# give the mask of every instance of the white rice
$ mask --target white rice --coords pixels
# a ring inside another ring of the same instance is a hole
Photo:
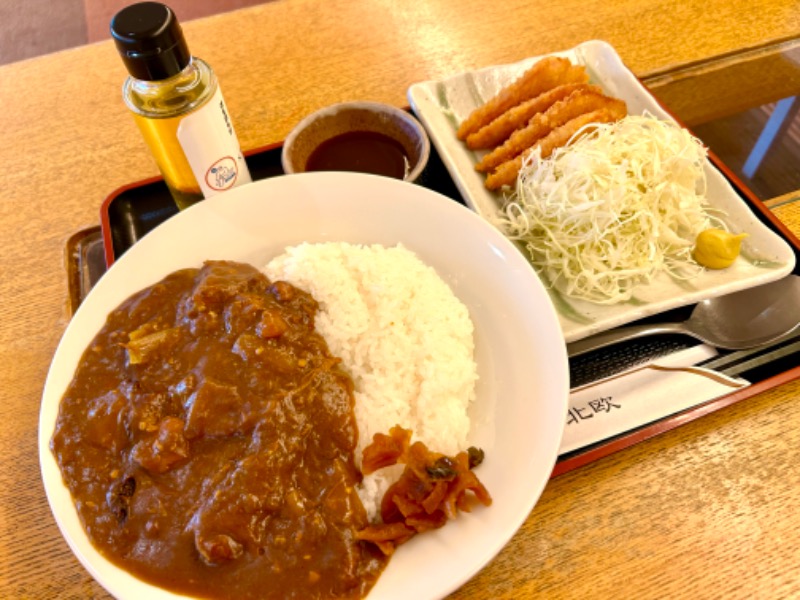
[[[265,272],[270,279],[286,281],[312,294],[320,305],[315,327],[325,338],[332,353],[341,358],[355,385],[355,411],[359,432],[356,460],[360,464],[362,451],[376,433],[387,433],[395,424],[413,430],[413,440],[420,440],[433,450],[451,455],[466,449],[470,424],[467,409],[475,394],[477,368],[474,359],[473,327],[468,311],[437,273],[404,247],[362,246],[343,243],[320,243],[290,247],[266,266]],[[371,519],[378,517],[382,494],[397,475],[399,467],[380,471],[365,478],[358,491]]]

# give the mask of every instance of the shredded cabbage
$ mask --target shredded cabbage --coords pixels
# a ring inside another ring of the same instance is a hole
[[[710,214],[707,200],[704,161],[707,153],[701,142],[682,127],[646,114],[642,116],[629,116],[615,123],[589,125],[590,130],[578,131],[569,145],[556,150],[545,160],[535,151],[525,161],[519,175],[516,188],[498,217],[498,225],[510,238],[524,243],[533,264],[553,286],[569,296],[604,304],[612,304],[629,300],[637,287],[648,283],[662,270],[677,278],[691,278],[703,270],[690,256],[696,236],[713,222],[719,227],[721,223]]]

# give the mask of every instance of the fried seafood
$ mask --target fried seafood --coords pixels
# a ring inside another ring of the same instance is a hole
[[[395,425],[388,435],[379,433],[373,436],[373,442],[364,449],[362,467],[363,474],[368,474],[382,468],[404,462],[405,468],[400,477],[386,492],[381,503],[381,523],[372,524],[356,533],[357,539],[374,543],[386,556],[392,554],[396,547],[417,534],[444,526],[448,520],[456,517],[459,510],[469,512],[474,504],[478,502],[486,506],[491,504],[493,498],[471,470],[483,461],[483,451],[473,447],[453,457],[430,451],[422,442],[411,443],[411,431]]]
[[[586,126],[595,123],[608,123],[616,121],[621,118],[615,113],[605,108],[579,115],[553,130],[547,135],[539,140],[532,148],[501,164],[486,178],[485,185],[489,190],[496,190],[506,185],[513,185],[523,164],[525,157],[530,153],[539,149],[543,158],[549,157],[556,148],[566,145],[574,135]],[[591,131],[588,127],[585,132]]]
[[[510,137],[501,145],[488,154],[475,166],[476,170],[483,172],[490,172],[503,163],[512,159],[533,146],[540,140],[569,121],[584,114],[602,109],[606,109],[618,118],[625,116],[626,110],[624,102],[615,98],[611,98],[595,90],[578,89],[574,91],[567,97],[553,105],[544,112],[534,116],[524,128],[514,131]]]
[[[510,108],[523,102],[565,82],[565,76],[570,70],[575,68],[567,59],[555,57],[547,57],[537,62],[518,79],[502,90],[494,97],[471,113],[468,117],[460,126],[457,132],[458,139],[465,140],[468,135],[475,132],[492,121]]]
[[[596,117],[603,123],[617,121],[627,116],[627,107],[624,101],[604,94],[600,87],[588,83],[589,77],[584,66],[573,65],[566,58],[546,57],[534,64],[517,80],[502,90],[484,105],[475,109],[459,127],[457,135],[471,150],[489,150],[475,166],[476,170],[487,174],[485,186],[492,191],[513,183],[526,155],[534,148],[539,148],[543,156],[548,156],[554,149],[567,143],[578,130]]]
[[[484,149],[491,148],[503,142],[516,130],[526,125],[532,117],[547,110],[558,101],[565,98],[578,89],[591,89],[600,92],[600,88],[586,83],[588,76],[584,71],[575,68],[575,72],[581,74],[584,81],[579,83],[566,83],[544,92],[506,111],[491,122],[466,138],[466,144],[471,149]]]

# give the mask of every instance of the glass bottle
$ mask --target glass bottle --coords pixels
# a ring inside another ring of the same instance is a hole
[[[251,182],[251,178],[237,139],[214,72],[206,62],[190,54],[177,19],[170,8],[158,2],[141,2],[124,8],[111,21],[111,33],[123,61],[130,75],[123,85],[123,97],[149,148],[178,207],[183,209],[203,199],[241,184]]]

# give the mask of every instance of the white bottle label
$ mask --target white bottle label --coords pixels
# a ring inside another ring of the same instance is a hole
[[[236,186],[253,181],[240,149],[239,143],[230,121],[229,114],[219,86],[211,100],[202,107],[186,116],[178,126],[177,137],[205,198],[207,198]]]

